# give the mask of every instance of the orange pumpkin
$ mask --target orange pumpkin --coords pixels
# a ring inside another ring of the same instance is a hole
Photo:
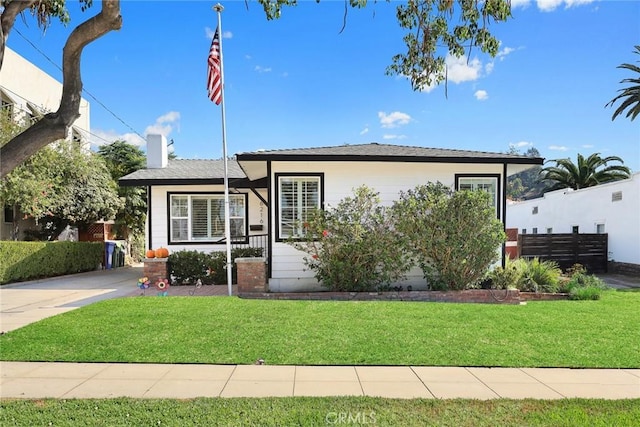
[[[146,251],[146,258],[155,258],[156,256],[156,252],[152,249],[150,249]]]
[[[161,247],[155,250],[156,256],[156,257],[161,258],[166,258],[169,256],[169,252],[167,248],[163,247]]]

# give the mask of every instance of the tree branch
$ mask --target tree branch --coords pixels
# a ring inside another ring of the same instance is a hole
[[[80,66],[82,52],[85,46],[111,31],[121,29],[120,0],[102,0],[102,10],[96,15],[76,27],[69,37],[63,50],[63,87],[60,105],[56,112],[47,114],[38,122],[15,137],[0,149],[0,178],[2,178],[40,149],[52,142],[66,137],[69,129],[73,123],[79,116],[79,109],[81,98],[82,86]]]
[[[0,71],[2,68],[6,42],[15,22],[16,17],[25,10],[30,8],[38,0],[13,1],[9,2],[0,0],[0,5],[4,6],[4,10],[0,17]]]

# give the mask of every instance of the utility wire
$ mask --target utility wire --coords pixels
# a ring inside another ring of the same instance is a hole
[[[100,101],[92,94],[87,90],[83,88],[82,92],[86,94],[102,107],[125,126],[134,133],[144,140],[145,139],[142,135],[110,109],[106,105]],[[20,36],[28,43],[38,52],[52,64],[62,72],[62,68],[41,50],[31,41],[26,37],[18,30],[14,28],[13,31],[17,33]]]
[[[38,107],[38,109],[43,111],[38,111],[38,113],[43,114],[49,113],[51,111],[48,111],[33,101],[28,99],[12,90],[4,86],[0,85],[1,90],[10,93],[32,105]],[[110,144],[114,141],[110,141],[90,131],[76,126],[71,126],[77,131],[90,135],[107,143]]]

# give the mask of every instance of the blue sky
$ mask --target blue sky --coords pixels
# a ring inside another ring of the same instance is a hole
[[[632,50],[640,42],[640,1],[544,0],[513,0],[513,19],[490,27],[502,42],[499,56],[493,59],[475,49],[468,60],[449,58],[448,99],[442,86],[415,93],[406,78],[384,75],[393,55],[404,51],[403,34],[395,19],[396,2],[371,4],[363,10],[349,9],[346,28],[341,34],[344,2],[323,0],[320,4],[307,0],[293,8],[286,8],[279,20],[267,21],[260,6],[255,2],[225,1],[222,17],[227,143],[229,153],[269,149],[366,143],[370,142],[502,152],[514,145],[523,151],[532,145],[547,159],[595,153],[620,156],[635,171],[640,170],[640,122],[621,117],[611,121],[612,109],[603,106],[616,95],[623,77],[638,77],[616,67],[622,63],[636,63],[640,58]],[[92,141],[99,144],[121,138],[141,146],[145,133],[162,133],[174,141],[173,149],[180,158],[218,158],[222,155],[220,107],[208,100],[206,92],[206,59],[217,18],[210,1],[122,1],[123,28],[89,44],[82,57],[83,86],[117,117],[85,93],[91,104]],[[49,60],[60,66],[63,43],[75,24],[98,11],[99,1],[87,12],[81,13],[75,1],[69,1],[72,21],[68,28],[55,21],[44,35],[31,19],[17,21],[7,45],[61,81],[61,72]]]

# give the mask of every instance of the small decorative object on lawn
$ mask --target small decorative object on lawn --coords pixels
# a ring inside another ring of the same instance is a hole
[[[170,287],[168,279],[158,279],[158,280],[155,285],[155,286],[158,291],[158,296],[167,296],[169,287]]]
[[[143,277],[139,279],[138,280],[137,285],[142,291],[141,295],[144,295],[147,288],[148,289],[150,285],[150,282],[148,278],[147,277]]]

